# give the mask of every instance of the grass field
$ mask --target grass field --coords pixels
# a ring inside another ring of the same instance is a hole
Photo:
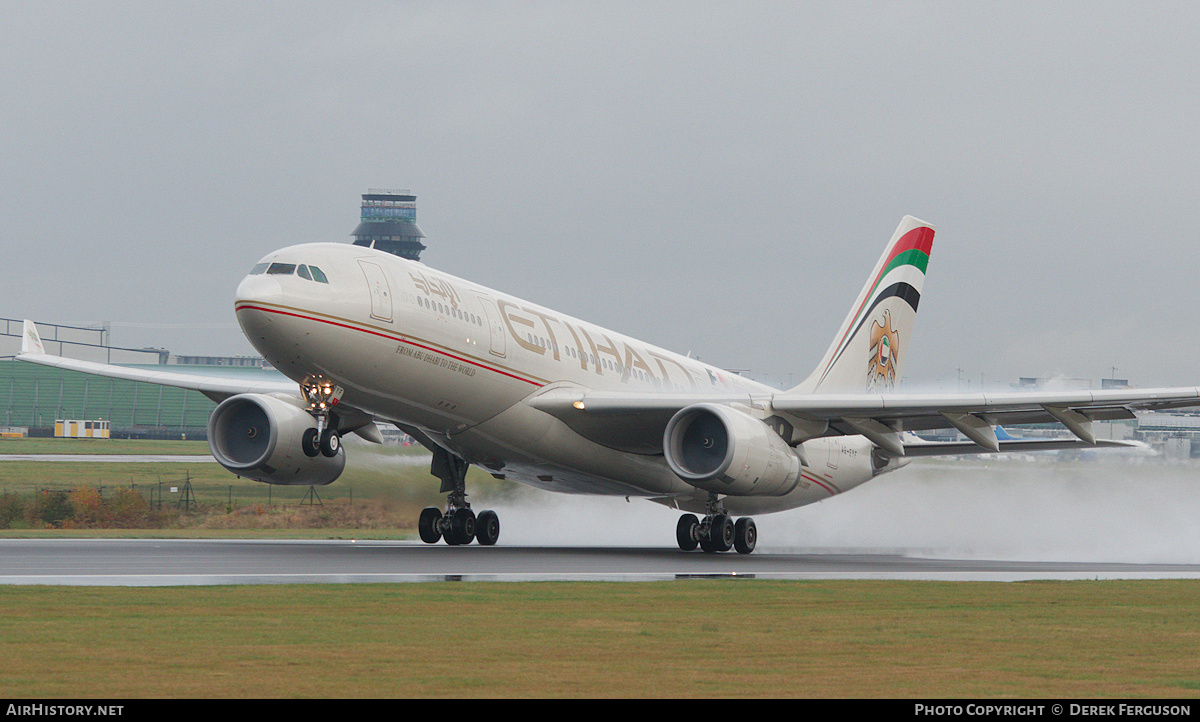
[[[45,488],[70,488],[79,485],[129,486],[146,487],[190,477],[194,489],[214,501],[227,501],[231,491],[234,498],[256,503],[276,498],[303,497],[309,487],[274,486],[238,478],[215,463],[125,462],[20,461],[0,465],[0,491],[26,493]],[[429,474],[429,454],[421,447],[379,446],[348,437],[345,442],[348,454],[347,470],[332,484],[318,488],[321,498],[401,496],[437,497],[438,481]],[[101,454],[106,455],[206,455],[210,452],[205,441],[86,440],[66,439],[0,439],[0,455],[22,454],[53,455]],[[512,488],[473,468],[468,482],[484,491]]]
[[[0,492],[31,497],[43,490],[69,490],[88,486],[110,496],[118,488],[135,489],[159,508],[173,509],[181,505],[185,480],[191,484],[192,498],[200,507],[190,507],[191,514],[174,517],[166,529],[154,530],[152,536],[174,531],[180,536],[232,534],[244,529],[329,528],[328,536],[341,537],[346,526],[367,529],[379,537],[383,529],[393,529],[389,537],[405,536],[413,529],[421,507],[445,502],[438,490],[438,481],[428,473],[429,455],[419,447],[378,446],[348,439],[349,462],[343,475],[332,485],[316,488],[319,504],[315,507],[303,505],[310,487],[274,486],[238,478],[215,463],[165,462],[78,462],[64,459],[75,454],[134,455],[204,455],[209,453],[206,441],[82,440],[70,439],[0,439],[0,454],[63,455],[64,461],[23,461],[0,464]],[[511,486],[474,469],[468,478],[472,491],[480,497],[511,492]],[[0,536],[42,535],[59,533],[36,524],[16,524],[10,529],[0,529]]]
[[[0,640],[5,672],[0,678],[0,697],[808,697],[999,698],[1192,697],[1200,688],[1198,581],[963,583],[863,581],[713,581],[632,583],[460,583],[137,588],[0,587]]]

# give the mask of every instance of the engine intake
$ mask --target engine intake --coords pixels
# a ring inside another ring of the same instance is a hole
[[[241,394],[227,399],[217,406],[208,421],[208,438],[211,452],[219,464],[236,475],[265,483],[288,485],[326,485],[337,479],[345,467],[345,453],[341,448],[333,458],[320,455],[309,457],[303,452],[302,441],[305,431],[316,428],[315,418],[302,408],[281,398],[259,394]],[[297,396],[296,404],[302,403]]]
[[[686,482],[705,491],[738,496],[782,496],[795,488],[800,478],[800,460],[788,444],[768,426],[760,420],[730,407],[717,404],[696,404],[680,410],[670,420],[664,433],[664,455],[671,470]]]

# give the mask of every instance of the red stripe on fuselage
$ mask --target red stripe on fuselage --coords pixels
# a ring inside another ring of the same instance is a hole
[[[540,388],[543,384],[499,369],[468,358],[455,355],[436,348],[419,343],[405,337],[304,314],[251,304],[235,305],[235,313],[244,310],[253,310],[312,321],[380,337],[403,343],[451,358],[464,363],[497,373],[497,374],[525,382]]]
[[[802,472],[801,475],[802,478],[816,484],[826,491],[831,495],[835,495],[840,492],[834,488],[833,488],[812,475]]]

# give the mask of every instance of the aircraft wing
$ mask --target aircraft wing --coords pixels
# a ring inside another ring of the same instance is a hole
[[[298,385],[289,381],[251,381],[231,378],[119,366],[66,358],[46,353],[33,322],[25,320],[21,352],[15,357],[19,360],[101,376],[149,383],[198,391],[218,403],[229,397],[243,393],[283,393],[300,394]]]
[[[669,420],[677,411],[700,402],[736,406],[758,418],[785,421],[793,427],[791,443],[822,436],[861,434],[893,456],[905,456],[911,448],[914,455],[933,455],[936,448],[904,439],[904,432],[955,428],[971,440],[976,452],[993,452],[1011,448],[1021,451],[1011,442],[998,440],[993,426],[1003,424],[1061,423],[1078,438],[1070,445],[1101,445],[1092,429],[1092,422],[1136,418],[1134,411],[1173,409],[1200,405],[1200,387],[1117,390],[1044,392],[1015,392],[991,394],[806,394],[784,393],[753,395],[626,394],[590,391],[576,387],[551,387],[530,400],[530,405],[560,419],[578,433],[608,447],[648,454],[662,453],[662,435]],[[941,445],[944,454],[970,453],[972,445]],[[1048,448],[1046,442],[1032,442],[1040,448]]]

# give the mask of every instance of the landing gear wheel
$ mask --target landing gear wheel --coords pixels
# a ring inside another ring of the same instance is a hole
[[[728,515],[722,514],[712,518],[709,537],[709,546],[713,552],[724,552],[729,550],[733,547],[735,530],[733,521]]]
[[[480,545],[490,546],[495,544],[498,539],[500,531],[500,523],[497,515],[494,511],[486,510],[478,515],[475,524],[475,535],[476,539]]]
[[[459,508],[450,515],[450,527],[445,536],[447,543],[451,545],[462,545],[469,544],[474,540],[476,532],[476,519],[474,514],[469,508]]]
[[[318,439],[318,433],[316,428],[310,428],[305,431],[302,437],[302,442],[301,446],[305,455],[309,457],[315,457],[320,453]]]
[[[430,544],[438,542],[442,536],[441,528],[442,514],[439,509],[432,507],[427,507],[421,511],[418,525],[419,535],[423,542]]]
[[[738,519],[734,528],[734,546],[739,554],[749,554],[755,549],[757,537],[756,525],[752,518],[746,517]]]
[[[692,551],[696,549],[699,544],[699,522],[696,516],[691,514],[686,514],[681,516],[677,524],[677,542],[680,549],[684,551]]]
[[[336,456],[340,448],[340,436],[335,429],[327,429],[321,434],[320,441],[320,451],[324,456],[332,458]]]

